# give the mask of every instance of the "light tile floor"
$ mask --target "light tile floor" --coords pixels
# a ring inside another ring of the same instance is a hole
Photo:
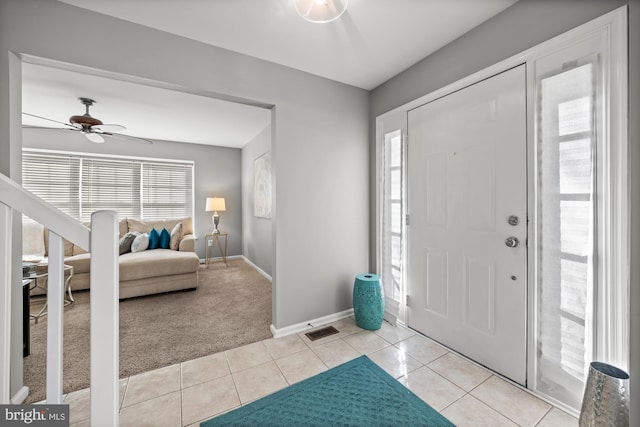
[[[409,329],[384,323],[380,330],[372,332],[359,329],[352,316],[331,324],[341,333],[312,342],[302,333],[278,339],[269,339],[242,347],[129,377],[120,381],[121,404],[120,426],[197,426],[200,422],[236,408],[364,354],[422,399],[458,426],[578,426],[577,420],[529,393]],[[70,404],[71,426],[88,426],[90,415],[90,394],[87,389],[67,394],[64,399]]]

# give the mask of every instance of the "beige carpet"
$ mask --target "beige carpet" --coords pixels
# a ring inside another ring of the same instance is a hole
[[[199,272],[199,287],[194,291],[184,291],[124,300],[120,304],[120,378],[226,350],[268,338],[271,334],[269,329],[272,317],[271,283],[242,260],[231,260],[228,267],[221,263],[211,264],[208,269],[201,266]],[[74,292],[75,303],[65,308],[64,339],[64,393],[89,387],[89,291]],[[47,324],[46,315],[36,324],[31,320],[31,354],[24,359],[24,383],[30,390],[27,404],[45,399],[46,330]]]

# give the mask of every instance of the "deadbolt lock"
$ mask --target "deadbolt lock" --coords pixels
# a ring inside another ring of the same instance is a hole
[[[512,226],[515,226],[519,224],[519,217],[515,215],[510,215],[508,219],[508,224]]]

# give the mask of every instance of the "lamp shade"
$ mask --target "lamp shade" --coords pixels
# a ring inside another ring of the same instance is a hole
[[[226,210],[224,198],[219,198],[216,197],[212,198],[207,198],[206,203],[206,211],[224,211]]]

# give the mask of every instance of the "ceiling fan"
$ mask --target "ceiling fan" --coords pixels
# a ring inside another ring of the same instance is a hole
[[[152,141],[142,138],[116,133],[127,129],[124,126],[115,124],[105,124],[100,120],[91,116],[89,112],[90,107],[97,102],[91,98],[81,97],[79,99],[86,109],[85,115],[74,115],[69,118],[69,123],[62,122],[28,113],[23,112],[22,114],[33,117],[53,122],[67,126],[67,128],[61,128],[64,130],[77,131],[82,132],[89,141],[96,143],[101,143],[105,142],[105,136],[126,140],[132,140],[143,143],[152,144]]]

